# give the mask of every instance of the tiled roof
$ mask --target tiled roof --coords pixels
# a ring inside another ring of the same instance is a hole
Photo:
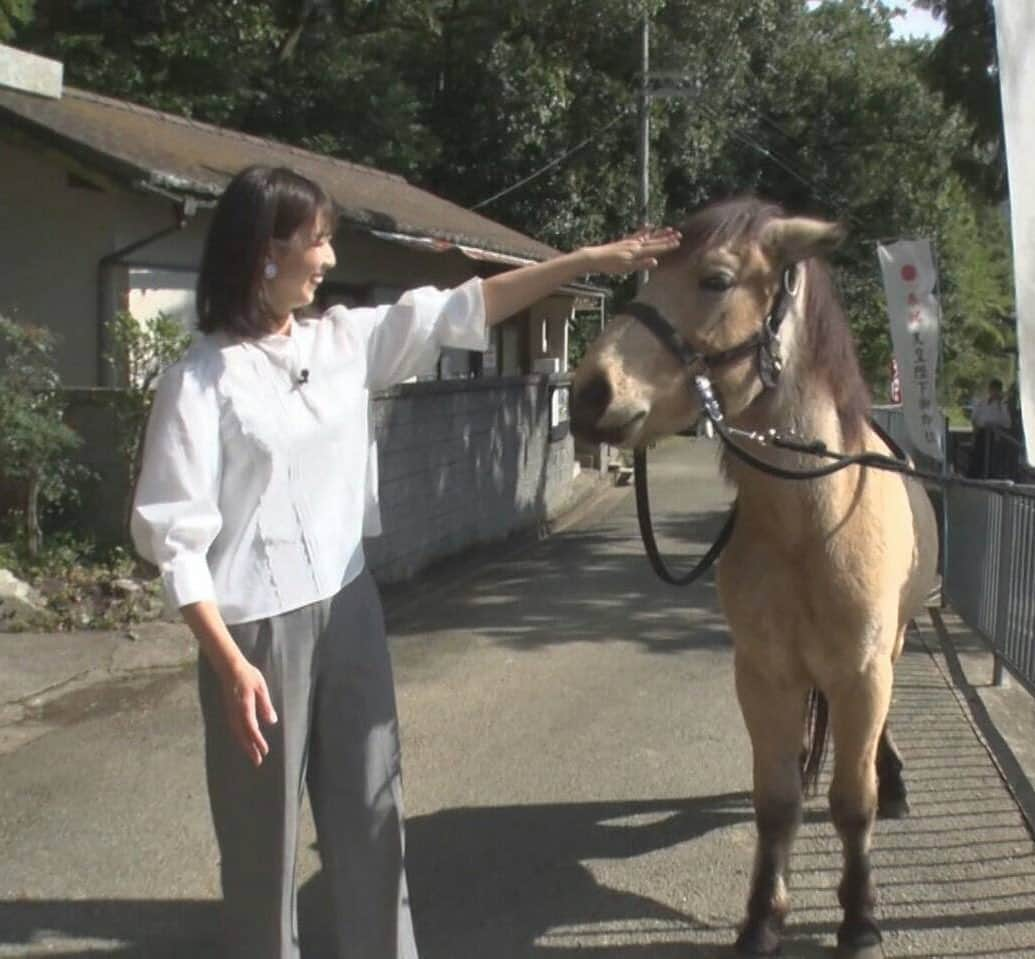
[[[180,196],[212,201],[236,172],[251,163],[288,166],[320,183],[335,198],[345,220],[363,227],[394,233],[433,238],[523,258],[542,260],[555,255],[557,251],[520,233],[412,185],[399,176],[313,152],[65,86],[61,99],[49,99],[11,90],[0,90],[0,123],[17,127],[136,187]]]

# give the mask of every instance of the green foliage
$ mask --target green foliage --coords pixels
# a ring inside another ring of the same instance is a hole
[[[424,41],[419,3],[324,2],[320,0],[178,0],[108,0],[71,4],[63,0],[38,0],[35,22],[17,36],[23,46],[64,61],[67,82],[148,106],[282,140],[405,174],[413,173],[435,149],[435,138],[419,120],[419,98],[409,85],[403,67]]]
[[[109,322],[107,331],[113,350],[107,358],[114,366],[121,389],[116,399],[115,409],[118,426],[118,442],[120,451],[130,471],[128,489],[134,488],[139,468],[142,443],[153,400],[155,382],[162,371],[181,356],[189,344],[190,336],[177,321],[162,312],[143,324],[127,312],[119,312]]]
[[[872,0],[726,0],[714,4],[691,0],[256,0],[94,0],[88,3],[37,0],[36,19],[17,36],[23,46],[63,58],[70,83],[382,168],[563,249],[600,241],[635,226],[640,29],[645,10],[651,14],[651,69],[671,75],[682,95],[657,98],[651,106],[651,220],[675,222],[706,200],[753,190],[794,209],[842,219],[850,235],[834,264],[866,372],[879,395],[886,383],[891,342],[874,246],[877,239],[928,235],[937,244],[943,281],[949,391],[953,395],[1008,350],[1012,289],[1004,270],[1008,255],[987,180],[997,178],[998,94],[985,0],[927,0],[949,25],[939,44],[892,41],[890,9]],[[521,188],[481,203],[544,168]]]
[[[581,361],[590,343],[600,333],[602,317],[597,309],[591,310],[577,310],[569,322],[568,363],[570,369],[575,369]]]
[[[35,0],[0,0],[0,41],[9,40],[15,33],[17,28],[21,27],[28,23],[32,17]]]
[[[1003,199],[1006,194],[1005,159],[997,52],[996,24],[991,0],[917,0],[918,5],[926,7],[945,22],[945,31],[931,49],[924,65],[924,75],[934,90],[939,91],[948,105],[961,110],[970,127],[970,149],[958,152],[955,158],[960,174],[991,200]]]
[[[0,479],[21,493],[24,545],[30,555],[37,555],[42,545],[41,510],[74,497],[76,483],[85,472],[71,460],[72,454],[81,442],[76,433],[63,423],[64,404],[54,363],[52,336],[43,329],[19,324],[0,316]]]

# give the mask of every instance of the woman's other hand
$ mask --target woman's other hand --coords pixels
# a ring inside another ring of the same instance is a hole
[[[223,676],[222,683],[224,704],[228,724],[235,740],[257,768],[269,752],[269,748],[260,725],[272,725],[277,723],[277,716],[272,704],[266,682],[261,672],[250,663],[244,660]]]
[[[667,227],[658,229],[645,229],[620,240],[603,245],[583,248],[582,252],[586,258],[586,273],[619,274],[656,268],[659,257],[680,247],[681,235],[677,229]]]
[[[270,750],[262,732],[260,724],[269,725],[278,723],[264,676],[243,655],[226,626],[214,601],[204,600],[181,607],[181,613],[197,639],[203,653],[219,677],[226,716],[233,737],[255,766],[259,766]]]

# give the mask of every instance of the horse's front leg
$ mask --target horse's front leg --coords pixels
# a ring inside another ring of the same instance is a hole
[[[889,659],[872,662],[863,673],[841,682],[827,692],[835,752],[834,772],[829,796],[832,818],[842,840],[844,863],[838,897],[845,914],[838,932],[838,959],[874,959],[882,955],[881,936],[874,914],[875,902],[869,851],[878,798],[876,764],[878,746],[890,704],[892,684],[892,668]]]
[[[738,652],[735,661],[736,690],[752,745],[753,759],[753,793],[757,830],[756,858],[745,923],[736,942],[738,953],[749,956],[771,956],[780,952],[780,938],[789,904],[786,882],[791,846],[801,820],[802,788],[800,761],[807,692],[804,688],[778,686],[760,667]]]

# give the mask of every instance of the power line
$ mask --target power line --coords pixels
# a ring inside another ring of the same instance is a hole
[[[471,207],[472,210],[477,210],[518,189],[552,169],[580,150],[597,140],[603,134],[629,115],[629,109],[627,108],[596,132],[531,174],[493,195]]]
[[[825,189],[820,188],[816,181],[803,174],[799,173],[790,163],[771,150],[740,131],[730,129],[727,134],[751,148],[779,167],[807,188],[812,194],[828,203],[835,209],[839,209],[846,218],[861,226],[863,222],[848,209],[848,202],[846,198],[836,195]],[[713,119],[720,120],[718,116],[706,106],[702,104],[705,110],[709,112]]]

